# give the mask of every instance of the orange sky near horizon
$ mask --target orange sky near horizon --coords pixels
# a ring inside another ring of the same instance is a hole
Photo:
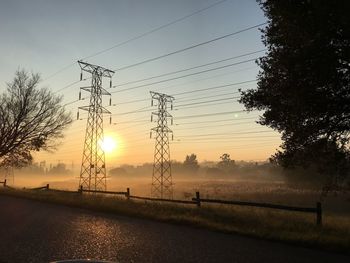
[[[230,132],[214,140],[206,137],[204,139],[191,137],[187,140],[182,141],[176,139],[176,125],[170,126],[174,132],[174,141],[170,141],[170,149],[171,159],[182,162],[186,156],[192,153],[196,154],[199,162],[206,161],[219,161],[219,157],[224,153],[230,154],[231,158],[235,160],[256,161],[265,161],[278,149],[281,142],[278,133],[274,132],[270,129],[259,124],[247,123],[248,124],[237,125],[235,131]],[[129,126],[131,129],[122,129],[118,132],[118,125],[113,125],[105,124],[104,132],[105,138],[110,138],[115,141],[116,147],[110,152],[105,152],[106,162],[106,167],[115,167],[126,164],[138,165],[144,163],[152,163],[155,144],[154,135],[151,139],[147,130]],[[74,121],[71,126],[65,133],[65,138],[61,142],[56,151],[51,153],[47,152],[39,152],[34,154],[34,162],[46,161],[47,164],[56,164],[59,162],[69,164],[73,163],[79,166],[81,161],[85,136],[85,130],[86,120]],[[250,131],[261,131],[256,137],[248,136]],[[153,123],[150,122],[145,125],[151,128]],[[245,135],[247,125],[250,128]]]

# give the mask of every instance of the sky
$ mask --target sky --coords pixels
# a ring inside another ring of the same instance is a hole
[[[238,91],[256,87],[255,81],[259,69],[253,60],[264,55],[264,46],[261,41],[261,32],[256,28],[156,60],[138,65],[134,64],[185,48],[266,22],[266,19],[255,0],[146,0],[101,0],[65,0],[59,1],[41,0],[0,0],[0,92],[4,91],[7,83],[13,79],[15,71],[20,68],[41,74],[42,80],[40,87],[45,87],[63,98],[66,109],[71,112],[74,120],[72,124],[65,132],[65,136],[55,153],[40,152],[34,155],[36,162],[44,161],[54,164],[58,162],[80,165],[83,149],[87,114],[80,110],[80,120],[76,120],[77,108],[88,104],[88,93],[82,92],[83,100],[77,101],[80,87],[90,86],[89,73],[82,74],[85,80],[80,81],[80,68],[76,61],[80,59],[115,71],[113,78],[113,88],[109,89],[109,79],[104,79],[103,85],[112,95],[112,106],[108,106],[109,96],[104,97],[104,104],[112,114],[112,124],[109,124],[109,115],[104,115],[104,135],[117,146],[106,154],[107,167],[115,167],[124,164],[139,164],[153,161],[155,139],[149,139],[150,129],[156,125],[150,121],[152,112],[150,91],[162,92],[174,96],[174,109],[168,112],[173,116],[174,123],[171,127],[175,138],[170,144],[171,159],[183,161],[188,154],[195,153],[200,162],[207,160],[218,161],[222,153],[229,153],[234,160],[263,161],[270,157],[280,145],[280,134],[256,123],[261,112],[241,112],[245,109],[238,101]],[[253,52],[257,53],[233,59],[228,59]],[[167,76],[142,80],[163,74]],[[247,84],[227,85],[247,81]],[[166,74],[182,70],[175,74]],[[183,71],[192,67],[198,68]],[[219,86],[225,87],[210,89]]]

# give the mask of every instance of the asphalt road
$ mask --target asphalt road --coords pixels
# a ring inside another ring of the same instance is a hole
[[[218,233],[205,230],[150,221],[87,211],[79,209],[4,196],[0,196],[0,262],[49,262],[55,260],[84,258],[101,259],[122,262],[242,262],[246,263],[257,262],[319,262],[350,262],[350,257],[342,255],[330,253],[273,242],[233,235]]]

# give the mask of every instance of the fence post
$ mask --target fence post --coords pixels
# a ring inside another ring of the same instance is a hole
[[[49,184],[47,184],[46,187],[47,190],[49,190]]]
[[[316,210],[317,215],[317,219],[316,221],[317,225],[322,225],[322,207],[321,202],[317,202],[316,206],[317,212]]]
[[[130,200],[130,188],[127,188],[126,195],[127,200]]]
[[[3,183],[3,186],[6,187],[7,179],[5,179]]]
[[[198,207],[202,206],[201,205],[200,198],[200,194],[197,190],[196,195],[197,208]]]

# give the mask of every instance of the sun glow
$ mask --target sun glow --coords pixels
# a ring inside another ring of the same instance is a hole
[[[106,137],[105,137],[101,144],[102,149],[107,153],[109,154],[114,152],[117,151],[118,147],[118,145],[117,140],[113,137],[108,136]]]

